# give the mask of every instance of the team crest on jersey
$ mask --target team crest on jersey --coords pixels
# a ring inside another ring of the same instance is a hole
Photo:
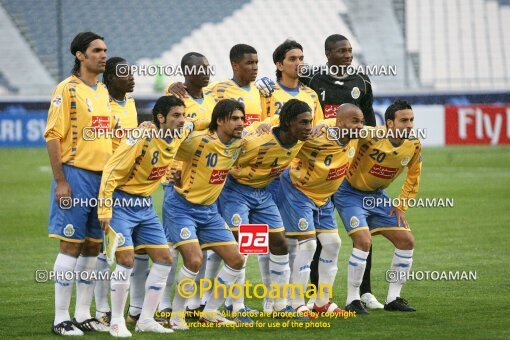
[[[351,92],[351,95],[353,99],[358,99],[360,96],[360,91],[358,87],[354,87]]]
[[[133,137],[129,137],[128,139],[127,137],[125,142],[130,146],[133,146],[135,143],[136,145],[136,143],[138,139],[137,139]]]
[[[190,238],[191,237],[191,233],[188,227],[185,227],[181,229],[180,234],[181,239],[185,240]]]
[[[232,152],[232,158],[235,162],[239,156],[239,151],[240,150],[236,149]]]
[[[92,112],[93,108],[92,103],[89,98],[86,98],[86,102],[85,100],[87,106],[88,112]]]
[[[64,236],[69,237],[73,236],[75,232],[75,230],[72,224],[67,224],[63,231]]]
[[[57,94],[52,100],[52,105],[58,107],[61,105],[62,101],[63,100],[61,95]]]
[[[405,156],[401,161],[401,165],[404,166],[405,166],[410,162],[410,158],[409,156]]]
[[[360,223],[359,219],[355,216],[352,216],[350,220],[350,224],[351,228],[356,228],[358,227]]]
[[[300,218],[298,222],[298,226],[299,230],[304,231],[308,229],[308,223],[306,219],[304,218]]]
[[[237,227],[241,225],[242,221],[242,220],[241,216],[237,213],[235,213],[232,217],[231,219],[232,225]]]
[[[123,234],[122,233],[118,233],[117,235],[118,239],[118,245],[119,247],[123,245],[124,245],[126,240]]]
[[[353,158],[355,154],[355,149],[356,148],[352,147],[348,150],[348,156],[349,158]]]

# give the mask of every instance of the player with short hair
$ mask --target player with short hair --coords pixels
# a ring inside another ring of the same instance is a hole
[[[125,129],[132,129],[136,128],[138,124],[136,107],[134,99],[127,94],[133,92],[135,83],[132,75],[129,71],[129,66],[126,60],[120,57],[112,57],[107,60],[103,77],[103,82],[108,90],[111,110],[117,120],[117,124]],[[108,293],[110,288],[110,284],[108,280],[100,280],[95,282],[94,293],[96,305],[96,313],[95,317],[106,326],[110,325],[111,314],[108,299]],[[105,256],[102,251],[98,257],[96,268],[97,273],[108,273],[110,270]],[[117,148],[122,139],[114,138],[112,142],[113,152]],[[124,72],[124,74],[119,74],[119,70]]]
[[[266,118],[263,114],[261,104],[261,97],[259,91],[254,84],[258,71],[258,59],[257,52],[254,47],[246,44],[236,44],[230,49],[229,57],[233,73],[232,79],[225,80],[209,87],[219,100],[224,99],[233,99],[243,104],[245,109],[245,127],[250,126],[253,122],[258,122]],[[205,273],[202,272],[202,267],[197,279],[204,277],[210,279],[216,276],[221,264],[221,258],[214,252],[209,250],[205,256],[206,260],[204,263]],[[255,314],[258,312],[244,305],[244,292],[236,292],[234,295],[238,298],[232,298],[228,297],[225,304],[227,310],[233,313],[237,313],[232,308],[235,302],[237,306],[241,306],[251,313]],[[177,82],[170,85],[167,91],[180,97],[186,98],[187,94],[186,90],[187,85]],[[193,298],[188,301],[189,309],[198,308],[197,299]],[[204,307],[209,294],[205,294],[202,298],[199,309]],[[243,270],[243,275],[238,282],[241,286],[245,279]]]
[[[353,57],[352,47],[349,41],[345,36],[338,34],[334,34],[327,37],[324,43],[328,69],[331,72],[318,71],[312,74],[301,72],[300,81],[312,88],[317,93],[326,119],[335,117],[337,111],[340,105],[344,103],[350,103],[358,106],[363,113],[365,125],[370,126],[375,126],[376,122],[373,107],[373,96],[371,84],[369,77],[363,74],[343,74],[342,71],[352,63]],[[371,292],[370,274],[372,254],[372,248],[368,255],[366,269],[360,289],[361,295],[361,300],[368,309],[379,309],[384,307]],[[321,250],[321,243],[319,239],[317,245],[317,249],[311,265],[311,283],[317,285],[319,277],[318,269]]]
[[[60,239],[60,251],[53,266],[57,277],[55,284],[55,315],[52,330],[56,335],[82,335],[85,330],[108,331],[107,327],[90,315],[90,307],[94,286],[92,280],[78,280],[76,286],[76,299],[75,318],[71,322],[69,308],[74,280],[68,280],[67,272],[84,272],[89,274],[95,270],[97,258],[100,251],[103,237],[95,208],[92,204],[85,206],[72,206],[72,198],[90,199],[97,198],[103,168],[112,153],[112,141],[104,136],[91,140],[84,138],[86,130],[110,129],[114,127],[114,121],[109,104],[108,92],[105,86],[97,80],[99,74],[105,70],[107,48],[103,38],[94,32],[83,32],[76,35],[71,44],[70,49],[75,59],[72,75],[60,83],[53,93],[44,135],[54,176],[51,192],[49,227],[49,237]]]
[[[155,321],[153,317],[162,295],[172,263],[171,257],[163,228],[152,205],[151,195],[157,189],[169,163],[190,131],[184,128],[184,103],[176,97],[163,96],[157,100],[153,109],[153,119],[157,130],[165,135],[158,136],[144,136],[140,138],[127,138],[119,147],[104,168],[99,195],[100,207],[97,212],[104,232],[110,227],[122,237],[115,254],[117,263],[111,282],[112,313],[110,334],[117,337],[126,337],[131,335],[126,326],[123,314],[128,292],[134,259],[134,251],[143,249],[148,253],[153,262],[145,287],[145,295],[139,319],[136,324],[136,332],[169,333],[173,330],[165,328]],[[113,207],[105,203],[112,199],[124,203]],[[146,203],[149,197],[150,204]]]
[[[182,171],[182,185],[175,184],[172,190],[167,189],[164,200],[163,219],[167,237],[183,257],[183,265],[178,275],[177,286],[187,290],[192,287],[182,284],[188,281],[195,280],[202,265],[203,257],[201,249],[212,249],[224,260],[224,265],[217,277],[218,281],[228,286],[236,281],[240,274],[244,263],[244,258],[240,253],[232,233],[219,213],[216,201],[224,185],[227,174],[238,158],[240,151],[244,120],[244,106],[234,100],[222,100],[215,106],[208,131],[193,132],[182,145],[177,154],[177,159],[184,160]],[[225,299],[220,296],[212,296],[207,302],[200,320],[207,323],[214,323],[220,325],[232,325],[236,323],[228,320],[217,311]],[[170,324],[173,329],[184,330],[189,329],[183,315],[186,297],[177,291],[172,304],[173,309]]]
[[[398,280],[389,284],[388,294],[384,310],[415,311],[399,294],[405,281],[405,276],[411,268],[414,245],[414,239],[404,214],[407,208],[406,200],[415,197],[418,191],[422,163],[421,158],[421,145],[419,140],[407,138],[414,124],[414,115],[411,107],[407,101],[397,100],[387,108],[385,113],[387,138],[378,138],[371,136],[359,140],[355,158],[348,172],[347,176],[334,196],[334,202],[347,232],[353,241],[353,250],[348,262],[348,277],[346,309],[361,314],[368,313],[361,303],[359,289],[362,279],[366,261],[371,244],[371,235],[381,234],[396,246],[390,270],[396,271]],[[407,168],[407,175],[399,197],[401,205],[397,206],[390,206],[388,196],[384,190],[401,174],[404,168]],[[379,201],[387,201],[381,206],[366,204]]]
[[[357,141],[348,135],[333,141],[328,134],[323,134],[317,138],[307,140],[299,152],[291,167],[285,171],[281,177],[279,192],[278,205],[285,228],[286,237],[296,239],[298,243],[291,273],[291,282],[303,288],[292,301],[293,308],[299,313],[310,313],[309,308],[305,304],[304,297],[310,274],[310,266],[316,247],[316,238],[320,240],[323,246],[320,256],[319,270],[321,274],[317,291],[321,293],[317,295],[313,309],[317,314],[332,313],[343,313],[336,304],[330,301],[333,292],[325,288],[333,285],[337,271],[338,254],[341,244],[333,204],[331,197],[341,184],[354,157]],[[360,109],[352,104],[342,104],[339,108],[335,121],[335,126],[348,132],[358,132],[363,126],[363,115]]]
[[[281,295],[275,301],[273,310],[277,312],[294,312],[293,308],[287,305],[287,300],[283,295],[283,285],[288,283],[290,274],[288,249],[281,217],[268,187],[290,164],[311,132],[313,119],[312,110],[305,102],[295,99],[291,99],[282,107],[279,126],[272,128],[270,133],[260,135],[256,133],[246,136],[243,151],[236,166],[230,171],[225,187],[220,196],[220,210],[232,231],[237,232],[239,225],[248,223],[259,224],[268,224],[270,229],[269,240],[270,253],[267,268],[261,268],[267,273],[272,283],[282,287]]]
[[[184,95],[178,96],[183,100],[186,105],[185,114],[187,120],[192,121],[197,125],[197,129],[204,130],[210,123],[213,110],[218,101],[216,94],[208,88],[210,75],[207,73],[198,72],[208,70],[209,66],[209,62],[205,56],[197,52],[189,52],[182,57],[181,64],[181,68],[183,71],[196,69],[198,74],[184,74]],[[172,306],[171,289],[174,284],[179,254],[172,246],[171,249],[175,265],[170,273],[162,300],[158,309],[165,315],[169,315],[172,311]],[[174,181],[180,183],[182,171],[182,162],[177,160],[173,160],[168,169],[166,175],[162,181],[164,187],[165,197],[173,190]],[[188,299],[186,308],[194,315],[194,311],[202,311],[205,303],[202,306],[199,294],[197,294],[193,297]],[[130,307],[130,319],[136,319],[137,305],[132,303]],[[169,84],[166,90],[166,94],[170,95],[174,95],[173,90],[175,84],[182,84],[178,82]],[[205,267],[202,267],[197,278],[197,282],[204,277]],[[164,204],[163,210],[167,209]],[[172,242],[168,239],[169,244]]]

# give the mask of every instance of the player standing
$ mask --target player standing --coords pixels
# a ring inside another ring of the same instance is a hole
[[[363,113],[365,125],[370,126],[375,126],[376,122],[373,107],[373,94],[370,79],[365,74],[349,74],[345,72],[346,68],[351,65],[353,58],[352,46],[349,41],[344,35],[334,34],[328,37],[325,41],[325,53],[327,60],[327,72],[319,71],[312,74],[301,72],[300,81],[316,91],[326,119],[335,117],[337,111],[340,105],[344,103],[350,103],[359,107]],[[361,291],[361,300],[368,309],[382,309],[383,305],[379,303],[371,291],[370,273],[371,269],[372,249],[371,247],[367,261],[366,269],[360,289]],[[317,249],[311,267],[311,283],[317,285],[319,278],[318,268],[321,249],[322,245],[319,239],[317,242]]]
[[[281,177],[279,192],[278,205],[284,223],[286,237],[296,239],[298,243],[291,273],[291,282],[303,288],[292,302],[293,308],[299,313],[309,313],[309,308],[305,305],[304,296],[310,275],[310,266],[316,247],[316,237],[324,245],[320,254],[319,271],[319,285],[316,291],[326,293],[317,296],[313,308],[314,312],[321,314],[326,313],[338,313],[342,312],[335,303],[329,301],[332,294],[327,288],[333,286],[338,267],[337,263],[341,242],[331,197],[337,190],[345,176],[354,156],[357,142],[348,135],[337,140],[330,140],[328,135],[324,134],[316,138],[307,140],[304,144],[290,168],[285,171]],[[339,108],[336,117],[336,127],[347,132],[358,132],[363,126],[363,115],[360,109],[352,104],[342,104]]]
[[[158,99],[153,109],[153,119],[158,131],[163,134],[156,138],[148,135],[138,139],[128,138],[122,143],[106,165],[103,173],[99,195],[99,200],[104,202],[97,212],[104,232],[110,227],[121,236],[122,240],[116,252],[117,264],[111,282],[112,313],[110,334],[119,337],[131,336],[131,333],[127,330],[123,314],[129,288],[135,250],[144,249],[153,261],[145,286],[144,301],[136,328],[137,332],[171,333],[171,329],[165,328],[155,321],[153,317],[162,295],[172,263],[171,257],[163,228],[152,205],[151,195],[157,188],[170,162],[182,142],[190,132],[184,128],[184,103],[178,98],[165,96]],[[124,204],[113,208],[106,204],[112,198]],[[150,205],[145,199],[149,197]]]
[[[53,93],[44,135],[54,176],[50,203],[49,236],[60,240],[60,250],[54,265],[54,271],[57,278],[55,282],[55,315],[52,331],[58,335],[83,335],[84,330],[108,331],[108,328],[90,315],[90,307],[94,286],[92,280],[80,279],[76,285],[76,299],[75,318],[71,321],[69,313],[69,306],[72,294],[74,279],[69,280],[68,272],[81,272],[80,278],[86,278],[96,267],[97,257],[100,251],[103,236],[97,216],[97,210],[92,204],[84,206],[73,206],[72,198],[90,199],[97,198],[99,190],[103,168],[112,153],[112,141],[104,136],[93,140],[84,137],[84,131],[91,129],[111,129],[113,122],[109,102],[108,92],[105,86],[97,80],[99,74],[104,72],[106,63],[106,46],[102,37],[92,32],[81,32],[73,39],[70,49],[75,59],[72,75],[60,83]]]
[[[361,303],[359,289],[362,279],[371,242],[371,234],[381,234],[396,246],[390,270],[396,272],[398,280],[389,284],[389,289],[384,310],[415,311],[414,307],[409,306],[405,300],[400,297],[400,292],[405,280],[405,276],[411,268],[414,245],[414,237],[410,231],[404,213],[407,208],[405,201],[415,197],[418,191],[421,168],[421,146],[419,140],[406,138],[413,127],[414,115],[411,107],[407,102],[398,100],[388,107],[385,113],[388,138],[377,138],[373,136],[359,140],[355,159],[348,172],[347,176],[334,196],[334,202],[347,232],[353,241],[353,250],[348,262],[348,283],[346,309],[361,314],[368,313]],[[399,198],[400,204],[396,207],[388,204],[389,198],[384,189],[388,187],[407,166],[407,175]],[[385,201],[377,206],[377,200]]]
[[[103,74],[103,82],[107,88],[110,98],[110,106],[113,114],[116,118],[119,125],[126,129],[132,129],[136,128],[138,124],[136,107],[134,99],[127,94],[133,92],[135,83],[132,75],[129,71],[129,66],[124,58],[117,57],[112,57],[107,60],[105,70]],[[110,283],[106,280],[95,281],[94,293],[96,305],[96,313],[95,317],[106,326],[110,325],[111,314],[108,299],[108,294],[110,287]],[[107,263],[106,256],[101,252],[98,257],[96,268],[97,273],[105,273],[109,272],[109,267]],[[114,137],[113,142],[113,152],[117,148],[121,140]]]
[[[208,71],[210,66],[206,57],[199,53],[195,52],[189,52],[182,57],[181,62],[181,69],[185,72],[184,77],[185,81],[183,85],[184,95],[179,96],[184,102],[186,106],[185,112],[186,120],[195,122],[198,126],[197,129],[204,130],[209,124],[213,110],[218,101],[216,94],[207,88],[210,78]],[[175,280],[179,253],[171,246],[171,250],[175,264],[169,276],[163,297],[159,307],[160,311],[166,315],[170,315],[172,308],[171,290]],[[182,162],[173,160],[163,181],[165,198],[173,189],[174,182],[180,185],[182,170]],[[186,308],[192,312],[191,315],[194,315],[193,311],[199,311],[204,310],[198,293],[193,297],[188,299]],[[178,82],[167,85],[166,94],[170,95],[174,94],[172,90],[175,84],[183,84]],[[202,267],[197,278],[197,282],[204,277],[205,267]],[[136,308],[134,303],[130,308],[135,314]],[[163,210],[168,209],[163,203]],[[168,239],[170,246],[172,240]]]
[[[219,282],[229,285],[235,282],[241,273],[245,258],[239,253],[236,241],[219,212],[216,202],[224,185],[227,174],[238,158],[240,151],[244,120],[244,107],[238,102],[231,100],[222,100],[215,106],[208,131],[195,132],[182,144],[176,158],[184,161],[182,171],[182,185],[174,185],[174,189],[166,193],[164,201],[163,219],[167,236],[183,258],[183,264],[177,279],[177,290],[172,304],[173,310],[170,322],[172,329],[185,330],[189,329],[183,315],[187,296],[180,290],[192,288],[185,282],[195,280],[202,265],[203,257],[201,249],[210,249],[217,253],[224,261],[224,265],[217,277]],[[226,319],[217,310],[224,300],[223,296],[211,296],[207,302],[200,321],[222,325],[231,325],[236,323]]]

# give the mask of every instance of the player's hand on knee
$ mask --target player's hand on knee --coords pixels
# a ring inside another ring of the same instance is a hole
[[[266,134],[271,132],[271,125],[267,123],[261,123],[256,129],[257,134],[259,135]]]
[[[105,232],[110,224],[110,220],[112,219],[108,218],[99,218],[100,226],[101,224],[101,229]]]
[[[388,215],[391,216],[395,213],[397,218],[398,223],[398,227],[410,228],[409,227],[409,226],[404,212],[399,209],[395,207],[393,207]]]
[[[176,82],[172,84],[171,84],[168,89],[168,93],[175,96],[179,98],[184,98],[188,97],[187,88],[182,82]]]
[[[271,96],[274,91],[274,87],[275,83],[270,79],[266,77],[263,77],[255,81],[255,86],[259,91],[262,96],[266,98],[271,97]]]

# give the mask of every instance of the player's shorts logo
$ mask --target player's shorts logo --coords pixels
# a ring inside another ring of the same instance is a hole
[[[191,233],[189,229],[190,228],[185,227],[181,229],[180,234],[181,239],[185,240],[191,237]]]
[[[67,224],[63,231],[64,236],[69,237],[73,236],[75,232],[75,230],[72,224]]]
[[[352,147],[348,150],[348,156],[349,158],[353,158],[355,154],[355,149],[356,148]]]
[[[360,96],[360,91],[358,87],[354,87],[351,92],[351,95],[353,99],[358,99]]]
[[[122,233],[118,233],[117,235],[118,239],[118,245],[119,247],[123,245],[124,245],[125,241],[126,241],[124,235]]]
[[[61,105],[62,101],[63,100],[61,95],[57,94],[57,96],[56,94],[52,101],[52,105],[56,107],[59,107]]]
[[[306,231],[308,228],[308,223],[306,219],[304,218],[300,218],[298,222],[298,226],[299,230],[304,231]]]
[[[409,156],[405,156],[401,161],[401,165],[404,166],[405,166],[410,162],[410,158]]]
[[[237,227],[241,225],[242,221],[242,220],[241,216],[237,213],[235,213],[232,217],[231,219],[232,225]]]
[[[351,228],[356,228],[358,227],[360,223],[359,219],[355,216],[352,216],[350,220],[350,224]]]

